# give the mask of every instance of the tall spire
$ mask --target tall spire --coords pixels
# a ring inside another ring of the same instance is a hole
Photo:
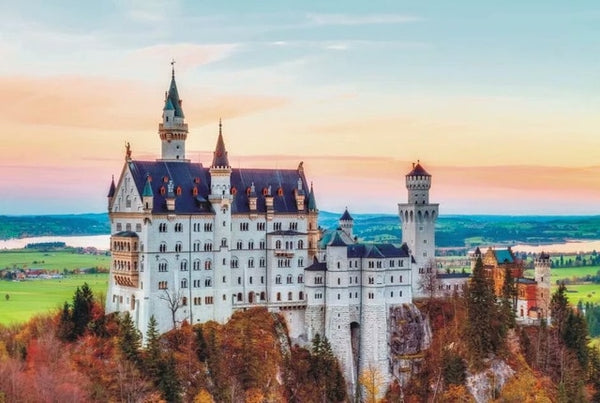
[[[317,209],[315,197],[313,189],[313,185],[311,181],[311,185],[308,200],[308,210],[311,211],[317,211]]]
[[[114,178],[114,176],[113,174],[107,197],[111,198],[114,197],[114,196],[116,189]]]
[[[175,79],[174,65],[175,61],[173,59],[171,63],[172,67],[172,77],[168,93],[167,94],[167,98],[165,101],[165,108],[167,108],[169,102],[170,102],[175,111],[175,116],[183,118],[185,117],[182,108],[182,101],[179,96]]]
[[[172,71],[172,75],[169,89],[165,93],[165,98],[162,116],[162,123],[159,124],[159,135],[161,140],[162,156],[161,160],[178,161],[185,161],[185,142],[187,138],[188,131],[188,127],[184,119],[184,114],[182,108],[182,102],[179,96],[175,78],[174,65],[175,61],[171,61]]]
[[[218,167],[230,167],[222,133],[222,122],[220,118],[219,123],[219,134],[216,147],[214,152],[213,161],[211,166],[215,168]]]

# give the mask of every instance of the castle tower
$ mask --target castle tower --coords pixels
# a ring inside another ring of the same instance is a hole
[[[408,191],[408,203],[399,204],[399,214],[402,230],[402,241],[407,244],[416,262],[412,267],[413,296],[417,298],[424,296],[424,292],[420,288],[421,277],[429,270],[435,270],[435,223],[437,219],[439,204],[429,204],[429,195],[432,177],[418,162],[406,176],[406,187]]]
[[[311,185],[308,200],[308,258],[311,263],[317,255],[318,249],[319,234],[318,223],[318,212],[313,186],[312,182]]]
[[[188,126],[184,120],[184,114],[182,108],[182,101],[179,96],[175,80],[174,68],[172,66],[172,77],[169,89],[165,96],[165,103],[162,116],[163,120],[159,125],[159,134],[162,146],[161,160],[168,161],[185,161],[185,143],[188,132]]]
[[[339,225],[342,230],[349,238],[354,239],[353,231],[353,227],[354,221],[352,217],[349,213],[347,207],[339,220]]]
[[[114,182],[114,177],[113,175],[107,196],[108,202],[108,210],[111,211],[115,194],[116,190],[115,181]]]
[[[534,274],[537,285],[537,304],[539,317],[541,318],[550,319],[551,280],[551,260],[549,254],[542,252],[534,261]]]
[[[231,194],[231,174],[232,170],[229,164],[227,153],[224,142],[222,132],[222,124],[219,120],[219,134],[215,150],[213,156],[213,161],[209,170],[211,180],[209,200],[213,207],[215,213],[214,238],[216,243],[214,276],[215,284],[215,300],[221,299],[219,291],[223,291],[223,295],[230,295],[227,281],[232,282],[229,267],[230,262],[231,232],[231,205],[233,197]],[[232,308],[231,304],[220,303],[215,305],[215,319],[222,322],[228,319],[232,313]]]

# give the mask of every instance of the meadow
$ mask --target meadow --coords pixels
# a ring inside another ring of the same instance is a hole
[[[95,296],[102,298],[106,293],[108,285],[108,274],[102,273],[100,274],[86,274],[70,275],[61,279],[47,279],[20,281],[0,281],[0,324],[22,323],[27,321],[34,315],[54,312],[63,306],[65,301],[71,302],[76,289],[86,283],[90,286]]]
[[[106,255],[96,255],[76,253],[74,249],[43,251],[21,249],[17,250],[0,251],[0,270],[7,268],[9,269],[18,268],[41,268],[49,270],[56,270],[62,273],[64,269],[71,271],[75,269],[95,267],[100,267],[108,269],[110,264],[110,256]]]

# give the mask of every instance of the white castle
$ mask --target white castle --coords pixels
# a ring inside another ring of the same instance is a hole
[[[429,203],[430,176],[419,163],[406,176],[408,203],[398,205],[403,237],[403,245],[360,243],[353,233],[353,220],[347,209],[340,219],[338,230],[321,231],[318,226],[318,211],[312,186],[308,184],[301,162],[296,169],[245,169],[230,167],[220,122],[214,157],[209,167],[186,159],[185,146],[188,131],[173,72],[158,130],[162,146],[162,157],[154,162],[133,160],[128,144],[124,165],[118,182],[112,182],[108,196],[112,259],[106,305],[107,312],[129,311],[138,329],[145,333],[149,319],[154,314],[162,333],[185,320],[192,324],[213,320],[225,323],[235,311],[262,306],[285,317],[292,341],[307,345],[316,334],[327,336],[341,364],[350,387],[355,387],[359,375],[366,367],[374,367],[389,380],[391,376],[388,333],[389,313],[393,307],[411,303],[418,290],[417,277],[431,266],[435,248],[434,226],[438,213],[438,205]]]

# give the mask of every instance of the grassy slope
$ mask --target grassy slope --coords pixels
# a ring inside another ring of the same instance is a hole
[[[24,250],[13,250],[9,251],[0,251],[0,269],[17,267],[20,268],[42,268],[50,270],[57,270],[61,271],[65,268],[71,270],[79,268],[100,267],[108,268],[110,264],[110,256],[102,255],[93,255],[79,254],[68,251],[56,251],[44,252]]]
[[[35,280],[19,282],[7,281],[0,281],[0,323],[4,324],[25,322],[35,315],[49,312],[61,307],[65,301],[71,302],[76,288],[87,282],[95,295],[105,294],[108,286],[108,274],[91,274],[87,275],[72,275],[63,279],[41,280]],[[6,294],[10,296],[9,300],[4,299]]]

